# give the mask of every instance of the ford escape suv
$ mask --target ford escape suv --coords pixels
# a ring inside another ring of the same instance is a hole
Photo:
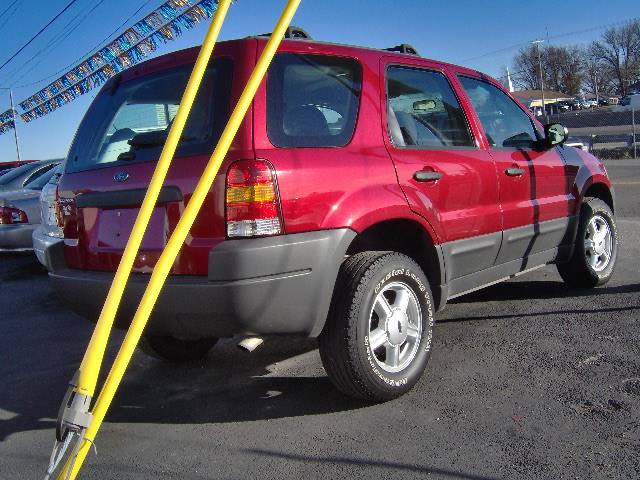
[[[477,71],[422,58],[407,46],[378,50],[323,43],[304,38],[283,41],[172,270],[145,332],[147,346],[163,357],[177,361],[203,357],[220,336],[293,334],[318,337],[323,364],[335,386],[348,395],[382,402],[408,392],[424,371],[431,351],[434,314],[452,298],[553,262],[566,282],[572,286],[592,287],[606,283],[612,275],[619,246],[611,184],[602,163],[586,152],[562,145],[568,131],[559,124],[543,126],[495,80]],[[101,89],[77,131],[58,188],[57,211],[65,239],[45,252],[54,288],[77,313],[96,321],[198,52],[190,49],[159,57],[120,73]],[[233,107],[266,43],[266,37],[250,37],[217,45],[138,255],[115,325],[127,328],[153,268],[189,199]]]

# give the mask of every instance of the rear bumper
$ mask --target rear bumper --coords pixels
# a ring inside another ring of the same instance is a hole
[[[43,229],[40,227],[34,230],[32,234],[33,250],[40,263],[49,270],[53,270],[49,264],[49,258],[46,254],[46,250],[53,246],[54,244],[62,242],[61,238],[51,236],[46,234]]]
[[[17,224],[15,225],[0,225],[0,250],[23,250],[32,248],[32,234],[34,230],[38,225],[30,224]]]
[[[230,240],[221,243],[210,252],[208,278],[191,276],[171,276],[166,282],[146,330],[147,333],[171,335],[182,338],[224,337],[239,334],[300,334],[316,336],[321,332],[326,319],[338,270],[348,247],[356,233],[347,228],[256,239]],[[46,250],[53,271],[49,274],[55,290],[73,310],[92,321],[96,321],[113,278],[112,273],[79,270],[65,268],[62,244],[56,244]],[[126,328],[134,314],[148,281],[149,275],[133,274],[129,282],[116,321],[116,327]]]

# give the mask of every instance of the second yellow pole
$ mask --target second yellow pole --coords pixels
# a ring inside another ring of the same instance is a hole
[[[155,304],[172,266],[183,244],[208,193],[246,113],[288,28],[301,0],[289,0],[238,101],[211,157],[176,228],[172,234],[163,252],[154,269],[142,299],[92,412],[93,417],[90,425],[86,432],[84,441],[74,461],[70,459],[58,478],[74,480],[80,469],[118,388]]]
[[[106,346],[122,296],[136,257],[178,144],[190,111],[211,56],[221,28],[232,0],[219,0],[214,17],[202,45],[165,143],[129,238],[100,315],[79,369],[79,377],[76,392],[89,397],[93,396]]]

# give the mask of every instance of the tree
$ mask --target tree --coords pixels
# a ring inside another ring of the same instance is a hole
[[[575,45],[570,47],[546,45],[541,47],[539,62],[538,55],[538,46],[531,45],[520,50],[514,59],[513,81],[519,88],[536,90],[540,89],[540,60],[542,64],[543,79],[545,89],[559,91],[571,95],[577,95],[580,91],[583,78],[583,50]]]
[[[589,48],[590,61],[599,66],[604,76],[608,77],[614,81],[617,93],[625,96],[628,92],[629,86],[640,79],[640,20],[633,20],[621,26],[608,29],[599,41],[594,41]]]
[[[584,72],[582,88],[584,92],[592,94],[607,95],[614,95],[616,91],[616,83],[607,70],[601,63],[595,60],[589,55],[589,51],[587,50],[584,60],[583,71]]]
[[[519,50],[514,59],[512,78],[513,81],[516,86],[522,89],[527,89],[531,90],[540,89],[540,78],[537,48],[532,45]]]
[[[544,50],[544,55],[543,68],[545,73],[546,83],[549,89],[569,94],[574,96],[580,93],[583,77],[583,50],[576,46],[563,47],[555,46],[546,46]]]

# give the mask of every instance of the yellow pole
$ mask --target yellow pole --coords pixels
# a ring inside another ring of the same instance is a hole
[[[156,265],[142,299],[92,412],[93,418],[74,462],[70,459],[57,479],[62,480],[67,478],[68,470],[72,464],[69,480],[75,480],[93,441],[103,421],[109,406],[121,381],[145,326],[170,270],[190,230],[212,184],[262,80],[301,1],[302,0],[289,0],[279,20],[235,108],[181,218]]]
[[[115,316],[133,265],[175,152],[207,66],[229,7],[232,0],[219,0],[215,15],[206,35],[170,130],[131,233],[102,310],[81,364],[78,385],[75,392],[91,397],[94,393],[100,368]]]

